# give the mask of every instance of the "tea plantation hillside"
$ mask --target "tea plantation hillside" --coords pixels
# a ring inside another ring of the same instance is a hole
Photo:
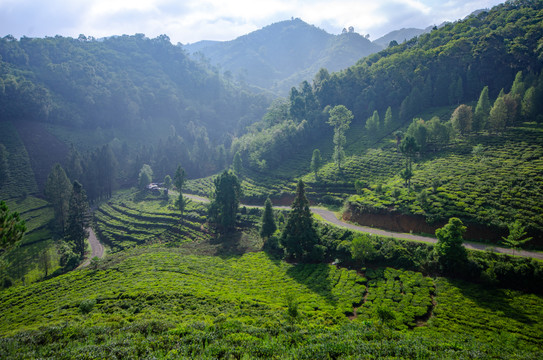
[[[440,278],[432,279],[415,272],[387,269],[361,273],[325,264],[290,264],[271,258],[262,252],[219,256],[198,255],[182,245],[178,248],[154,246],[122,251],[89,269],[77,271],[25,287],[15,287],[1,292],[0,355],[3,359],[38,358],[91,358],[194,357],[211,358],[232,356],[313,358],[364,356],[374,357],[513,358],[536,359],[542,355],[543,329],[539,320],[543,315],[543,301],[541,297],[508,290],[489,290],[482,287]],[[392,309],[395,318],[381,325],[376,312],[383,303]]]

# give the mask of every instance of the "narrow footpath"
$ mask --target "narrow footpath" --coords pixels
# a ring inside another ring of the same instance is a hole
[[[104,254],[104,248],[97,238],[95,233],[93,229],[89,227],[87,230],[88,230],[89,234],[88,240],[90,244],[91,248],[91,254],[88,259],[87,259],[78,267],[80,268],[85,267],[89,265],[92,258],[96,257],[101,258],[103,258]]]

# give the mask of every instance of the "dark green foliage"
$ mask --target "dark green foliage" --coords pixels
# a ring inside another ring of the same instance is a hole
[[[74,181],[72,188],[72,193],[69,204],[67,226],[65,232],[65,236],[67,241],[72,244],[75,253],[81,258],[83,258],[86,248],[86,238],[88,237],[88,233],[87,229],[90,223],[89,215],[89,208],[85,191],[82,186],[78,181]]]
[[[268,238],[274,234],[277,229],[273,212],[272,204],[271,199],[267,198],[264,205],[264,210],[262,216],[262,223],[260,233],[261,237]]]
[[[8,181],[9,177],[9,173],[8,154],[6,148],[3,144],[0,143],[0,188],[2,188]]]
[[[281,241],[287,256],[292,259],[298,261],[315,261],[321,256],[320,249],[316,249],[319,239],[313,223],[313,219],[305,193],[305,185],[302,180],[298,181],[295,198],[291,206],[292,209],[288,216],[287,223],[282,232]]]
[[[72,192],[72,186],[63,168],[57,163],[53,168],[48,176],[45,188],[45,194],[48,200],[53,206],[55,217],[55,224],[58,231],[62,234],[66,227],[69,213],[70,199]]]
[[[173,182],[179,194],[176,204],[181,213],[182,216],[184,211],[186,205],[186,201],[183,196],[183,187],[186,181],[186,177],[185,170],[180,166],[178,166],[175,173]]]
[[[214,180],[215,189],[214,196],[209,206],[209,221],[216,224],[224,229],[230,229],[234,227],[236,223],[236,219],[241,193],[241,189],[239,181],[236,175],[227,171],[225,171]]]
[[[467,261],[467,252],[463,245],[463,235],[467,229],[459,218],[451,218],[445,226],[436,230],[436,235],[438,239],[437,243],[434,248],[435,253],[442,270],[446,273],[457,273],[463,269],[464,265]]]
[[[413,136],[407,135],[402,141],[400,145],[400,151],[404,154],[405,158],[405,167],[402,171],[400,175],[404,180],[406,185],[410,190],[411,183],[411,179],[413,175],[412,165],[415,154],[420,150],[420,146],[416,140]]]
[[[26,230],[25,220],[21,220],[20,216],[18,212],[11,212],[7,205],[4,201],[0,201],[0,256],[4,252],[8,250],[19,243],[23,237]]]

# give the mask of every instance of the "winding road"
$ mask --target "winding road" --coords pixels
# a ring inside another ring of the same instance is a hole
[[[360,225],[356,225],[339,220],[334,212],[323,208],[311,207],[312,212],[320,216],[326,221],[340,227],[371,234],[379,236],[429,243],[437,243],[437,238],[423,236],[404,233],[393,232]],[[470,242],[465,241],[464,245],[467,249],[483,251],[489,250],[494,252],[543,260],[543,253],[526,251],[525,250],[517,251],[507,248],[499,247],[489,244]],[[190,199],[201,202],[209,202],[209,199],[200,196],[189,194],[184,194],[184,196]],[[280,209],[288,209],[291,207],[279,206],[273,208]]]
[[[320,216],[326,221],[340,227],[371,234],[379,236],[429,243],[437,243],[436,238],[404,233],[393,232],[360,225],[356,225],[339,220],[334,212],[323,208],[311,207],[312,212]],[[526,251],[524,250],[514,252],[512,249],[494,246],[486,244],[470,242],[464,242],[464,246],[468,249],[482,251],[489,250],[494,252],[543,260],[543,253]],[[104,255],[104,248],[97,238],[92,228],[89,228],[89,241],[92,251],[92,255],[79,266],[84,268],[90,264],[90,259],[95,257],[102,258]],[[184,194],[184,196],[192,200],[200,202],[209,202],[208,198],[190,194]],[[276,209],[288,209],[291,207],[283,206],[276,207]]]

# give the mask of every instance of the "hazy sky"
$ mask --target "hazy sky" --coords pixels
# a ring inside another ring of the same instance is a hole
[[[75,37],[81,34],[98,38],[105,36],[142,33],[151,38],[164,34],[168,35],[173,43],[191,43],[201,40],[230,40],[275,22],[298,17],[333,34],[339,34],[344,27],[354,26],[356,33],[370,34],[372,41],[391,31],[406,27],[423,28],[446,21],[453,21],[464,17],[476,9],[489,8],[504,1],[500,0],[275,0],[230,0],[226,1],[212,0],[0,0],[0,37],[10,34],[18,38],[22,36],[39,37],[60,35]]]

